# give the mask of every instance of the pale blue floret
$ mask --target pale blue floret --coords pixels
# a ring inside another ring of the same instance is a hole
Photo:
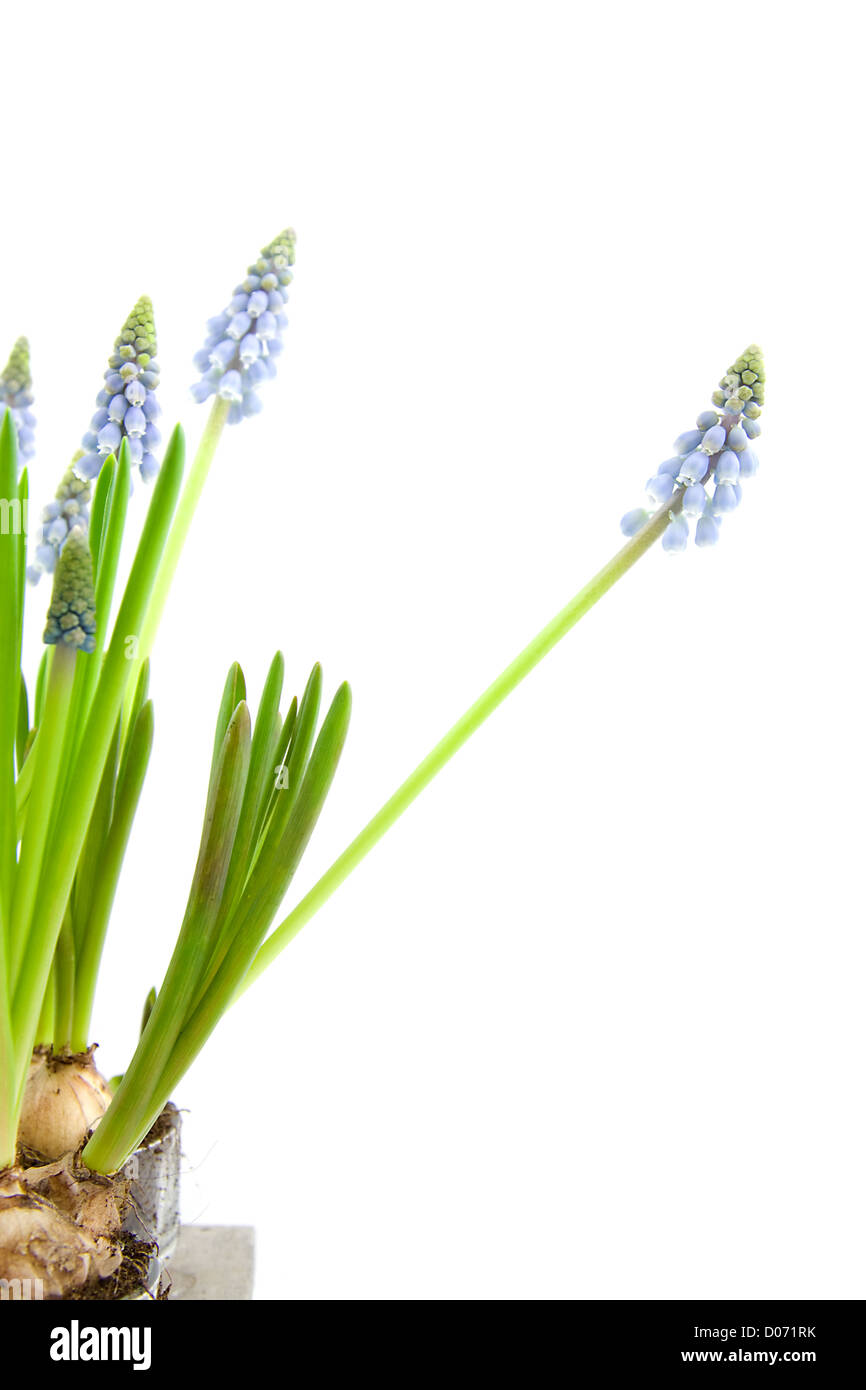
[[[702,431],[698,429],[693,429],[681,434],[674,442],[674,449],[677,454],[683,456],[691,452],[699,446],[702,438]]]
[[[700,516],[704,512],[707,496],[705,489],[698,483],[693,483],[686,488],[683,500],[683,512],[689,516]]]
[[[706,476],[709,469],[709,458],[707,454],[697,448],[683,460],[680,474],[680,478],[690,483],[701,483]]]
[[[740,458],[731,450],[726,450],[720,454],[715,470],[715,478],[717,483],[734,483],[738,481],[740,474]]]
[[[678,478],[682,463],[682,458],[679,454],[663,462],[657,470],[658,474],[668,474],[674,478]]]
[[[723,425],[717,423],[707,429],[701,441],[700,449],[708,455],[713,455],[724,447],[726,440],[726,431]]]
[[[218,393],[222,399],[234,402],[241,402],[243,398],[243,385],[241,372],[235,368],[226,372],[219,382]]]
[[[713,513],[718,516],[726,514],[734,510],[738,504],[739,498],[734,486],[730,483],[720,483],[715,488],[712,501]]]
[[[729,448],[737,452],[747,449],[748,438],[744,430],[741,426],[734,426],[728,433],[727,443]]]
[[[680,515],[673,519],[667,527],[662,537],[662,548],[669,553],[679,553],[685,550],[688,544],[689,534],[688,523],[684,517]]]
[[[758,469],[758,458],[751,449],[746,449],[739,454],[739,478],[750,478],[754,476]]]
[[[262,404],[254,388],[276,374],[275,358],[282,348],[281,334],[288,322],[284,310],[292,277],[291,268],[294,262],[294,233],[287,229],[264,249],[232,296],[224,312],[208,320],[206,342],[192,360],[201,377],[192,388],[193,399],[199,403],[215,396],[229,404],[228,423],[234,423],[259,411]]]
[[[720,535],[720,528],[717,519],[708,514],[703,516],[698,520],[695,533],[695,544],[701,547],[708,547],[716,544]]]
[[[646,487],[647,494],[656,505],[662,505],[670,500],[675,490],[675,480],[668,474],[659,474],[648,480]]]
[[[645,508],[635,508],[626,513],[621,519],[620,526],[622,533],[627,537],[632,537],[643,527],[649,518],[650,514]]]

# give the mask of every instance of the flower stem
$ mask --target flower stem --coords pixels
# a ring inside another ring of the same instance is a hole
[[[11,994],[7,964],[7,948],[5,923],[0,923],[0,1172],[14,1163],[16,1148],[17,1114],[17,1076],[15,1068],[11,1014]]]
[[[441,739],[287,917],[263,943],[243,981],[241,991],[258,978],[339,887],[449,761],[528,674],[663,534],[671,516],[680,513],[685,489],[679,486],[670,501],[653,514],[639,531],[531,641]]]
[[[10,958],[10,979],[17,989],[19,973],[28,965],[29,933],[43,870],[43,858],[52,818],[56,811],[57,791],[65,776],[61,761],[70,698],[73,687],[76,664],[76,651],[61,643],[52,649],[38,748],[35,744],[31,754],[37,762],[27,819],[22,839],[12,907],[12,926]]]
[[[182,491],[164,549],[139,642],[136,665],[128,689],[134,692],[141,665],[150,654],[184,545],[230,409],[230,402],[216,397]]]

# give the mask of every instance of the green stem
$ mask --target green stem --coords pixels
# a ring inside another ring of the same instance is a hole
[[[55,979],[56,969],[56,962],[53,961],[42,1003],[35,1039],[34,1046],[50,1046],[54,1034],[54,1028],[56,985]]]
[[[135,667],[128,688],[134,692],[141,666],[151,652],[174,576],[230,409],[230,403],[217,397],[214,402],[185,483],[165,545],[141,633]]]
[[[55,1008],[53,1026],[53,1046],[55,1052],[61,1052],[70,1047],[73,1025],[73,1010],[75,995],[75,948],[71,917],[67,909],[58,939],[54,959],[55,995]]]
[[[542,629],[435,746],[292,911],[261,946],[241,986],[244,991],[263,972],[321,908],[440,771],[518,685],[598,601],[664,533],[670,517],[681,511],[684,489],[678,488],[670,502],[653,514],[639,532],[583,587],[577,595]]]
[[[34,757],[38,736],[38,731],[33,740],[27,757],[22,766],[15,783],[15,833],[18,841],[22,836],[27,804],[32,786],[35,761]]]
[[[139,714],[131,734],[128,764],[118,779],[114,809],[109,829],[100,846],[99,869],[92,895],[87,903],[85,920],[81,924],[81,933],[75,971],[75,986],[70,1047],[73,1052],[83,1052],[88,1046],[91,1017],[104,943],[124,858],[146,773],[153,737],[153,708],[148,701]]]
[[[52,818],[57,804],[57,788],[65,776],[61,761],[69,706],[76,666],[76,650],[61,644],[54,648],[51,656],[40,735],[30,754],[36,761],[36,768],[21,846],[12,907],[10,951],[10,980],[17,985],[19,973],[26,968],[31,924],[41,877],[44,851]]]
[[[16,1150],[18,1081],[15,1067],[11,1015],[11,992],[7,964],[6,924],[0,920],[0,1172],[14,1163]]]

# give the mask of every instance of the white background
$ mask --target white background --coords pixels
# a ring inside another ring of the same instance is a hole
[[[862,586],[863,290],[861,11],[845,4],[228,4],[35,5],[3,19],[3,341],[32,336],[39,431],[32,492],[47,499],[88,421],[108,350],[132,302],[145,290],[156,301],[166,425],[180,418],[194,444],[205,417],[185,396],[205,318],[218,311],[260,245],[290,221],[299,235],[286,350],[262,414],[223,441],[155,653],[156,748],[112,929],[94,1028],[108,1074],[125,1065],[146,990],[162,976],[193,868],[216,708],[227,663],[240,659],[256,697],[272,650],[283,648],[294,689],[321,658],[330,692],[347,675],[355,691],[354,725],[337,784],[289,901],[295,900],[484,685],[619,545],[618,520],[746,343],[762,343],[769,373],[760,472],[715,552],[648,556],[526,682],[225,1022],[175,1097],[187,1109],[185,1219],[257,1226],[259,1297],[863,1297]],[[32,595],[27,643],[35,662],[47,587]]]

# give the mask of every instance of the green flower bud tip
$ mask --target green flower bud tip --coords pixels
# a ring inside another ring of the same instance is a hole
[[[85,652],[93,652],[95,648],[96,619],[91,556],[84,531],[76,528],[71,531],[57,561],[52,599],[43,640],[48,645],[62,644]]]
[[[29,392],[32,385],[30,366],[30,356],[29,343],[26,337],[21,337],[16,341],[0,380],[2,384],[2,395],[7,396],[16,396],[23,392]]]
[[[0,376],[0,420],[9,410],[16,428],[20,462],[25,463],[32,457],[35,450],[35,418],[31,409],[33,402],[29,344],[24,336],[16,341],[5,368]]]
[[[714,403],[723,404],[715,399],[720,393],[725,400],[735,395],[742,401],[753,403],[751,408],[747,413],[749,418],[756,419],[760,414],[760,408],[764,403],[765,370],[761,349],[753,343],[747,348],[730,368],[720,383],[721,392],[714,393]]]
[[[134,356],[139,366],[144,368],[151,357],[156,354],[156,337],[152,300],[146,295],[140,297],[127,319],[115,343],[115,349],[120,354],[124,347],[132,346],[135,350]],[[121,353],[125,358],[133,354]]]
[[[287,227],[270,243],[262,249],[261,258],[263,262],[273,260],[277,269],[286,268],[294,265],[295,257],[296,235],[293,229]]]

